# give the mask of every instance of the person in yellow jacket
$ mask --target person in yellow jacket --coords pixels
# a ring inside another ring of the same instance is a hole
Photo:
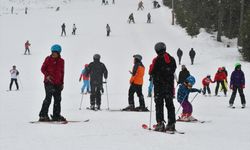
[[[137,54],[133,56],[134,60],[134,63],[133,70],[130,72],[132,76],[131,75],[130,82],[130,86],[129,90],[128,97],[129,106],[121,110],[126,111],[148,111],[148,110],[145,106],[144,97],[142,93],[143,78],[145,70],[145,68],[141,61],[142,60],[142,56],[138,54]],[[136,93],[139,99],[139,103],[140,105],[139,107],[135,107],[134,102],[134,93]]]

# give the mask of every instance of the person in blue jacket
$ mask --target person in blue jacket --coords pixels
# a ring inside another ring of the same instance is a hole
[[[233,107],[234,101],[236,96],[237,90],[238,90],[241,100],[242,108],[245,108],[246,101],[245,98],[243,91],[243,90],[245,87],[245,80],[244,73],[241,69],[241,65],[240,63],[236,63],[235,66],[235,70],[232,72],[230,80],[230,89],[234,90],[233,91],[230,99],[229,102],[230,107]]]
[[[192,112],[193,110],[192,105],[188,100],[190,92],[197,92],[201,93],[201,90],[194,88],[192,88],[195,83],[195,79],[194,77],[190,75],[191,76],[187,77],[186,81],[182,83],[179,87],[177,94],[177,99],[183,109],[180,119],[180,120],[185,121],[194,121],[198,120],[193,117],[192,116]]]

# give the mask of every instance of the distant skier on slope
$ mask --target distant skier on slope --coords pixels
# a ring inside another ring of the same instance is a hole
[[[12,69],[10,71],[11,77],[11,81],[9,87],[9,91],[13,90],[12,89],[12,85],[14,81],[16,85],[16,90],[19,90],[19,86],[17,80],[17,76],[19,75],[19,71],[17,70],[15,65],[13,65]]]
[[[175,115],[175,109],[173,101],[174,79],[174,75],[176,68],[176,64],[175,60],[171,55],[166,52],[166,47],[165,43],[161,42],[158,43],[156,43],[155,48],[157,55],[158,56],[153,59],[149,72],[153,79],[154,89],[154,94],[156,113],[156,120],[157,124],[155,130],[164,132],[165,131],[175,131],[175,124],[176,120]],[[165,127],[164,112],[164,101],[165,103],[166,108],[167,106],[168,116],[167,124]]]
[[[191,92],[197,92],[201,93],[201,90],[195,89],[197,88],[192,88],[195,83],[195,79],[194,77],[190,75],[186,80],[185,82],[180,85],[177,94],[177,99],[181,106],[182,106],[183,110],[181,115],[179,119],[179,120],[184,121],[198,121],[192,115],[193,110],[192,105],[188,100],[190,91]]]
[[[111,29],[108,23],[106,26],[107,37],[108,36],[110,36]]]
[[[66,29],[65,31],[66,26],[64,22],[61,26],[62,29],[61,36],[63,36],[63,33],[66,37]]]
[[[76,29],[77,29],[75,24],[73,24],[73,28],[72,35],[75,35],[76,33]]]
[[[62,50],[61,46],[57,44],[56,44],[51,47],[51,55],[46,57],[46,58],[42,65],[41,70],[44,75],[44,83],[45,93],[46,95],[44,100],[42,106],[41,110],[39,114],[39,121],[49,121],[51,120],[48,115],[49,107],[51,103],[52,95],[54,99],[53,112],[52,121],[66,121],[66,117],[65,119],[61,114],[61,102],[62,98],[61,97],[61,93],[64,87],[64,60],[60,55]]]
[[[144,9],[143,2],[141,0],[138,4],[138,9],[136,10],[141,10],[139,9],[143,10]]]
[[[134,16],[132,12],[129,16],[128,21],[129,25],[131,22],[135,23]]]
[[[147,15],[147,23],[151,23],[151,14],[149,12]]]
[[[90,109],[92,110],[96,110],[94,109],[100,110],[101,108],[101,90],[103,94],[103,77],[106,81],[107,80],[108,74],[108,72],[104,63],[100,62],[100,60],[101,56],[99,54],[95,54],[93,57],[93,62],[89,63],[88,67],[86,69],[85,74],[86,76],[90,76],[90,85],[91,89],[90,100]],[[94,106],[97,105],[97,107]]]
[[[194,61],[194,60],[196,53],[192,47],[190,51],[189,50],[189,54],[191,61],[191,65],[193,65]]]
[[[28,48],[32,45],[28,42],[30,41],[28,39],[25,43],[25,50],[24,54],[25,56],[27,51],[30,56],[30,49]]]
[[[148,111],[148,110],[145,106],[145,104],[144,97],[142,91],[143,82],[143,78],[145,70],[145,68],[143,64],[142,63],[142,56],[138,54],[137,54],[133,56],[134,60],[134,64],[133,69],[134,70],[130,71],[131,75],[130,82],[130,86],[128,96],[128,100],[129,106],[121,110],[126,111]],[[134,94],[136,93],[139,99],[139,104],[140,106],[135,108],[134,99]]]
[[[177,54],[179,62],[179,65],[181,65],[181,60],[183,55],[183,51],[179,48],[178,47]]]

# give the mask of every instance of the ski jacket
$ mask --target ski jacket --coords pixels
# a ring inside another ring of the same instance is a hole
[[[199,92],[201,91],[195,88],[188,89],[184,84],[184,83],[180,85],[177,93],[177,100],[180,104],[181,103],[184,101],[188,101],[189,94],[192,92]]]
[[[177,51],[177,55],[178,57],[182,57],[183,53],[181,49],[178,49]]]
[[[196,54],[196,53],[192,48],[189,53],[189,56],[192,58],[194,58]]]
[[[211,83],[212,83],[214,82],[210,79],[212,78],[205,77],[204,79],[203,77],[202,84],[203,86],[207,86]]]
[[[80,77],[80,79],[87,80],[89,80],[89,76],[86,76],[85,72],[86,70],[86,68],[82,70]]]
[[[221,81],[226,80],[226,76],[225,72],[221,71],[223,72],[219,72],[219,71],[215,74],[214,81],[214,82],[219,81]]]
[[[130,77],[130,83],[132,84],[139,85],[143,85],[143,78],[145,70],[145,68],[141,62],[136,62],[133,67],[131,79]]]
[[[41,71],[44,75],[44,83],[50,83],[54,85],[63,85],[64,83],[64,58],[63,60],[60,56],[57,58],[53,58],[51,54],[50,56],[46,57],[45,62],[44,60],[43,64],[41,68]]]
[[[15,69],[11,69],[10,71],[11,75],[11,79],[17,79],[18,74],[19,76],[19,71]]]
[[[178,78],[178,84],[181,84],[186,81],[187,77],[191,76],[190,75],[190,73],[186,68],[181,71],[180,72]]]
[[[86,76],[90,76],[90,84],[93,85],[98,86],[102,86],[103,82],[103,76],[106,80],[108,76],[108,72],[105,65],[101,62],[98,60],[94,60],[94,61],[90,63],[86,69],[85,74]]]
[[[28,46],[32,45],[28,42],[26,42],[25,45],[26,50],[28,48],[30,47]]]
[[[152,76],[154,85],[157,86],[163,86],[167,87],[168,90],[173,90],[174,86],[174,74],[177,66],[176,65],[175,59],[172,56],[165,52],[166,53],[161,54],[154,58],[151,65],[150,64],[149,75],[151,75]]]
[[[241,87],[245,86],[245,79],[244,74],[242,70],[234,70],[231,75],[230,82],[230,88],[232,86]]]

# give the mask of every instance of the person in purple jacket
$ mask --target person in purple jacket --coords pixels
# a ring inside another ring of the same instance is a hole
[[[233,108],[234,108],[233,104],[236,96],[237,90],[238,90],[241,100],[242,108],[245,108],[246,100],[245,102],[245,97],[243,91],[243,90],[245,87],[245,79],[243,71],[241,69],[241,65],[240,63],[236,63],[235,66],[235,70],[232,72],[230,80],[230,89],[234,90],[233,91],[231,97],[229,101],[229,106]]]

